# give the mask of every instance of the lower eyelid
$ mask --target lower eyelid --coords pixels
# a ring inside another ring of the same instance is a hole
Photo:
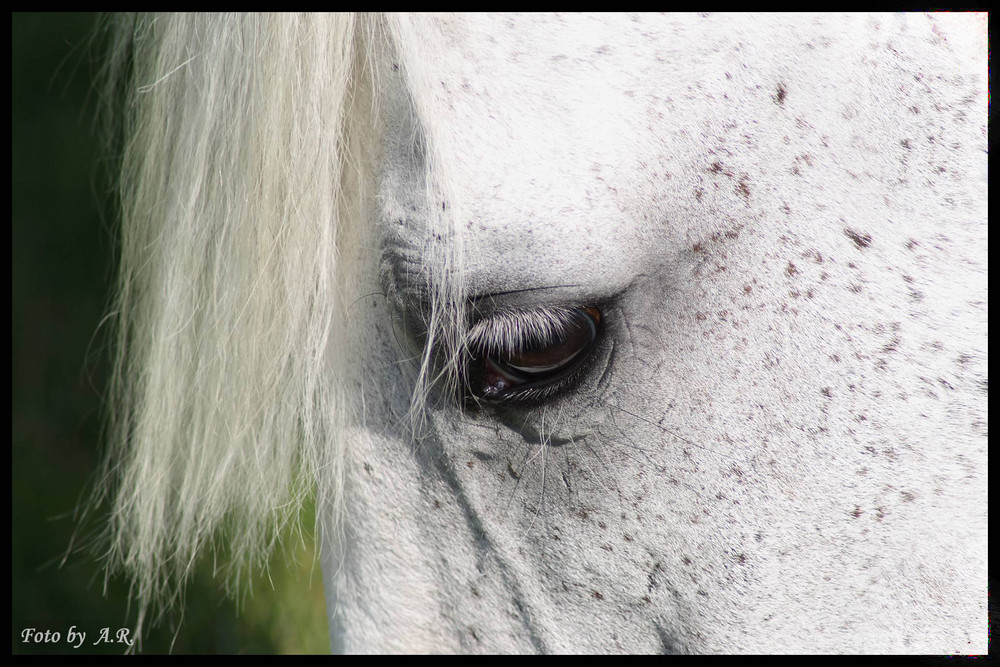
[[[515,387],[502,397],[498,402],[505,404],[539,403],[553,398],[573,388],[587,373],[590,365],[585,362],[567,376],[557,381],[544,384]]]

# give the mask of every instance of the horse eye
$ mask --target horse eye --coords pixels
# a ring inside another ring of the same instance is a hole
[[[530,399],[541,393],[549,393],[556,385],[569,379],[583,364],[596,340],[601,320],[601,313],[595,306],[572,309],[564,319],[562,326],[557,334],[524,341],[517,349],[501,352],[483,352],[474,356],[470,377],[470,389],[476,397],[489,401],[499,401],[509,399]]]

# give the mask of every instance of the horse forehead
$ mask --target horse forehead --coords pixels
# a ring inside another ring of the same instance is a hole
[[[642,261],[645,254],[639,239],[648,225],[630,204],[669,197],[670,184],[660,187],[647,176],[668,173],[669,140],[676,127],[665,127],[657,104],[668,91],[659,84],[670,69],[657,59],[657,50],[666,44],[672,26],[658,16],[639,21],[626,16],[471,16],[445,23],[445,33],[434,69],[440,74],[436,90],[443,113],[436,117],[447,128],[439,133],[446,163],[458,174],[474,176],[453,178],[455,199],[466,206],[457,212],[472,223],[470,251],[485,253],[476,263],[488,271],[489,257],[502,249],[504,276],[519,275],[534,283],[585,282],[587,274],[600,266],[603,281],[623,282],[628,279],[626,267]]]
[[[669,141],[686,118],[668,119],[663,107],[669,97],[683,92],[690,81],[677,73],[678,60],[669,56],[680,46],[670,37],[680,30],[675,21],[645,16],[641,22],[624,16],[474,16],[441,19],[440,36],[424,54],[435,81],[427,92],[431,99],[424,119],[447,167],[460,174],[479,178],[454,178],[457,198],[469,204],[471,215],[484,214],[485,222],[533,218],[605,220],[622,206],[612,193],[627,186],[642,167],[660,163],[669,152]],[[681,54],[685,68],[699,60],[697,54]]]
[[[481,15],[416,17],[415,33],[424,36],[408,67],[423,74],[408,81],[419,121],[449,186],[447,195],[458,223],[464,223],[473,282],[483,282],[483,288],[513,287],[511,279],[533,285],[588,282],[598,267],[601,281],[617,286],[673,253],[670,249],[722,230],[713,228],[720,219],[686,214],[702,189],[696,181],[714,166],[738,175],[766,169],[774,146],[791,121],[780,91],[793,90],[800,105],[809,97],[813,108],[825,106],[830,93],[812,87],[818,71],[828,79],[842,77],[827,66],[855,47],[849,36],[863,21],[855,18],[613,15]],[[728,204],[746,206],[746,188],[736,188]],[[423,187],[415,178],[388,179],[407,184],[422,197]],[[414,163],[389,156],[389,171]],[[772,186],[793,176],[772,172]],[[414,196],[390,192],[390,201]]]

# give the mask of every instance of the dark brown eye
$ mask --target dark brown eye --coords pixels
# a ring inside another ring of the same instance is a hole
[[[579,369],[596,341],[601,321],[601,313],[595,306],[559,310],[557,325],[547,330],[534,333],[530,330],[518,337],[518,342],[505,351],[483,350],[473,357],[469,375],[470,389],[475,396],[490,401],[498,401],[510,398],[530,398],[533,391],[548,391]],[[525,316],[525,327],[532,319]]]

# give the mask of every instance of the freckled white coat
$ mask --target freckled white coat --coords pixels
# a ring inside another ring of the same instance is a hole
[[[573,392],[539,407],[466,414],[447,406],[431,410],[430,431],[414,446],[400,429],[407,396],[389,311],[372,307],[362,335],[367,418],[348,455],[347,535],[326,561],[335,647],[349,651],[983,652],[986,648],[986,145],[983,53],[962,51],[978,35],[946,31],[939,16],[513,16],[395,18],[396,52],[375,89],[385,139],[377,168],[378,241],[386,256],[381,283],[404,295],[440,274],[438,245],[461,239],[469,295],[537,288],[508,298],[516,306],[609,301],[600,367]],[[459,232],[433,239],[434,221],[442,219]],[[435,201],[427,182],[436,177],[445,195]]]
[[[175,16],[127,21],[116,51],[133,75],[123,167],[123,234],[110,477],[113,482],[110,565],[131,570],[142,609],[176,590],[198,552],[224,525],[235,552],[259,558],[310,480],[316,483],[333,647],[348,652],[855,652],[981,653],[987,651],[987,135],[985,21],[962,15],[475,15],[467,16]],[[601,309],[601,332],[579,381],[543,402],[463,409],[445,382],[461,364],[472,318],[592,306]]]

